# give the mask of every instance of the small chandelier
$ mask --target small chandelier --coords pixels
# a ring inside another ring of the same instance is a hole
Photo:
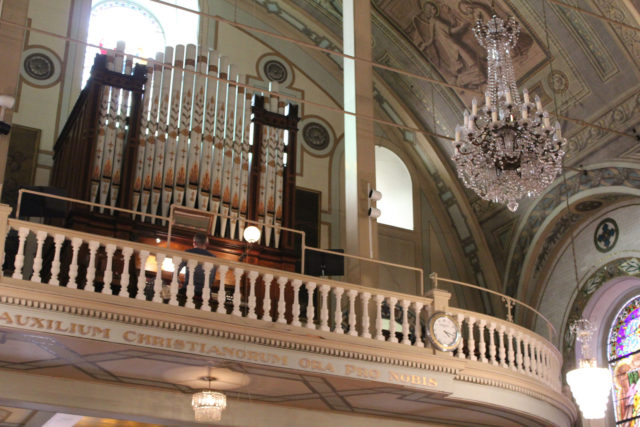
[[[221,420],[222,412],[227,406],[226,397],[223,393],[217,392],[210,389],[210,385],[211,381],[216,381],[215,377],[206,376],[206,377],[199,378],[204,381],[208,381],[209,385],[208,389],[193,394],[192,399],[192,405],[195,415],[195,420],[199,422],[213,422]]]
[[[572,323],[570,327],[571,332],[576,335],[576,342],[581,343],[581,358],[578,363],[578,367],[568,372],[566,376],[566,380],[570,387],[573,395],[585,419],[599,419],[604,418],[606,410],[609,394],[611,390],[611,377],[609,371],[605,368],[598,368],[595,359],[589,357],[590,353],[590,348],[589,343],[595,330],[592,324],[587,319],[580,319]]]
[[[551,124],[548,112],[544,110],[538,96],[534,98],[535,103],[530,102],[528,91],[524,90],[522,103],[517,89],[511,55],[511,51],[516,45],[519,32],[519,25],[512,16],[505,21],[495,15],[485,24],[478,19],[473,31],[480,45],[487,49],[488,85],[485,94],[485,106],[479,109],[477,99],[473,98],[471,112],[465,109],[463,126],[456,126],[453,159],[459,176],[467,187],[473,190],[483,199],[499,203],[506,203],[511,212],[518,208],[517,200],[538,195],[551,184],[562,168],[563,147],[567,141],[562,137],[559,123]]]

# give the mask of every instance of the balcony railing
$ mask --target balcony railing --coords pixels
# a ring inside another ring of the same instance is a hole
[[[222,259],[210,257],[8,218],[8,207],[0,206],[0,232],[7,234],[14,247],[7,243],[4,275],[18,279],[75,289],[79,292],[95,292],[112,295],[116,298],[133,298],[157,304],[181,305],[186,310],[209,310],[229,317],[257,319],[267,323],[278,323],[336,334],[345,334],[365,340],[383,341],[421,348],[431,347],[425,335],[425,322],[432,313],[443,308],[443,302],[434,292],[426,297],[403,294]],[[525,375],[559,392],[561,388],[560,378],[561,354],[548,340],[527,329],[505,320],[448,306],[448,298],[444,299],[445,310],[456,317],[460,325],[463,338],[453,353],[435,353],[441,357],[452,357],[471,362],[489,365]],[[206,284],[202,301],[195,298],[193,285],[186,286],[186,295],[180,295],[179,288],[184,276],[177,268],[182,264],[187,266],[188,283],[193,284],[196,267],[203,270],[205,284],[212,283],[210,296]],[[434,350],[425,348],[425,355],[434,355]],[[212,274],[216,274],[217,280],[212,281]],[[26,250],[28,238],[32,242]]]

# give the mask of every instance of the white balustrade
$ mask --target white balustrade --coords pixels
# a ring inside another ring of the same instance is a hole
[[[209,301],[217,280],[216,314],[243,317],[259,322],[277,323],[317,330],[324,334],[346,334],[356,339],[384,341],[421,348],[426,346],[428,338],[424,336],[425,321],[434,309],[431,299],[412,296],[376,289],[367,289],[320,278],[305,282],[303,276],[235,262],[182,252],[71,231],[59,232],[52,227],[18,221],[18,247],[12,277],[21,280],[26,259],[31,257],[33,264],[32,282],[48,281],[49,285],[59,285],[64,272],[68,272],[67,288],[75,289],[84,282],[84,291],[111,294],[119,287],[121,297],[146,300],[145,287],[147,283],[153,288],[151,302],[195,309],[194,299],[197,282],[204,276],[202,310],[209,310]],[[543,338],[510,322],[481,314],[449,307],[448,311],[458,321],[462,338],[453,353],[462,362],[488,364],[528,375],[559,391],[560,356],[553,346]],[[226,289],[229,272],[233,277],[232,297],[228,315]],[[49,274],[46,270],[49,262],[42,255],[48,252],[47,245],[54,245]],[[25,241],[35,235],[36,247],[28,250]],[[155,258],[156,271],[147,271],[148,265],[147,260]],[[162,274],[166,264],[173,264],[173,272]],[[87,268],[84,277],[79,273],[81,260]],[[179,292],[181,282],[188,282],[186,288]],[[186,300],[177,296],[186,292]]]
[[[340,334],[344,334],[344,331],[342,327],[342,296],[344,292],[344,287],[335,287],[333,291],[334,291],[335,300],[334,321],[334,332]]]

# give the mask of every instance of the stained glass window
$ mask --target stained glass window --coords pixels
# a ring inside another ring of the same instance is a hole
[[[623,307],[615,318],[609,334],[608,349],[609,366],[613,377],[613,403],[615,411],[616,424],[632,427],[640,425],[640,296],[631,300]]]

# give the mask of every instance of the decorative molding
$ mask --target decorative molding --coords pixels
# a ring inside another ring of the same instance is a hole
[[[50,302],[30,297],[20,297],[2,294],[0,298],[0,303],[5,305],[63,314],[68,314],[130,325],[153,328],[208,337],[213,337],[279,349],[350,359],[355,361],[376,363],[411,369],[451,375],[453,380],[493,386],[517,392],[545,401],[562,408],[566,411],[568,406],[561,396],[552,390],[549,386],[526,375],[510,371],[508,376],[504,376],[504,368],[491,366],[479,361],[468,361],[450,357],[440,358],[431,355],[427,357],[441,360],[425,361],[428,349],[421,349],[424,355],[420,356],[416,353],[405,358],[389,356],[392,351],[384,342],[381,347],[369,353],[356,348],[359,344],[353,342],[360,338],[343,337],[347,340],[333,340],[329,338],[321,343],[296,342],[294,334],[284,339],[277,335],[291,334],[291,326],[280,332],[272,328],[264,329],[265,336],[238,331],[239,328],[253,331],[261,329],[251,325],[244,319],[236,325],[225,322],[216,323],[215,327],[206,326],[202,324],[216,322],[214,313],[210,319],[194,318],[201,326],[178,321],[164,320],[168,317],[166,312],[158,313],[159,318],[153,318],[150,310],[148,315],[133,315],[115,311]],[[25,289],[32,284],[17,280],[25,285],[18,292],[30,291],[37,293],[38,289]],[[135,301],[136,305],[158,307],[157,303]],[[65,293],[86,292],[65,289]],[[127,308],[119,304],[119,308],[131,312],[131,307]],[[323,335],[322,331],[313,331],[316,336]],[[308,334],[300,337],[304,340],[309,340]],[[84,304],[91,304],[90,300],[84,300]],[[408,347],[409,352],[416,351],[412,347]],[[517,384],[528,383],[532,387]],[[429,390],[439,391],[431,386]],[[312,337],[313,341],[320,341]],[[172,350],[159,346],[165,350]]]

